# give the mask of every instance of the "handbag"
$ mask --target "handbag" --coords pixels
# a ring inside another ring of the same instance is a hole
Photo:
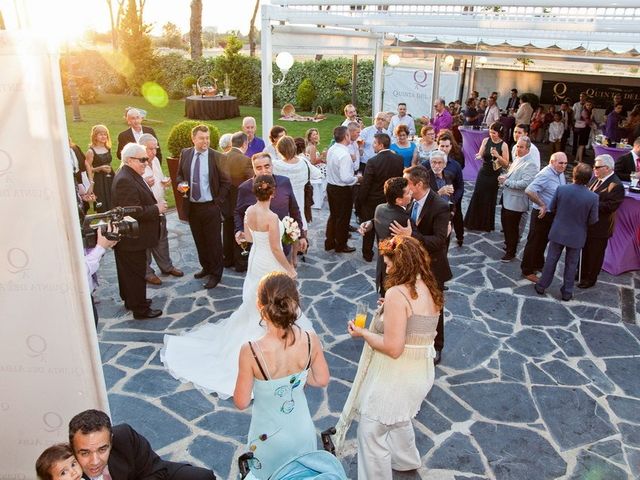
[[[307,168],[308,172],[308,180],[304,187],[304,212],[305,218],[307,222],[312,222],[312,211],[311,207],[314,205],[313,194],[313,187],[310,181],[310,169],[309,165],[305,159],[305,164]]]

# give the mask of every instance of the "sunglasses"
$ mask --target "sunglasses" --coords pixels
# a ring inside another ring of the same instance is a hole
[[[597,169],[604,168],[607,166],[605,165],[596,165],[594,168]]]
[[[143,164],[148,162],[149,160],[149,158],[147,157],[139,157],[141,158],[135,157],[129,157],[136,160]]]

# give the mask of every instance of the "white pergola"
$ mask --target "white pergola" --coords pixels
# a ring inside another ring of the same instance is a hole
[[[604,8],[599,0],[475,0],[463,5],[459,0],[346,0],[271,0],[270,4],[262,5],[262,119],[263,135],[267,136],[272,124],[273,98],[273,83],[272,60],[274,53],[286,51],[292,54],[370,55],[374,57],[373,112],[381,109],[384,58],[393,53],[401,54],[415,50],[436,56],[432,99],[438,97],[439,58],[442,54],[470,57],[472,73],[476,57],[522,57],[569,62],[640,65],[640,5],[637,0],[615,0]]]

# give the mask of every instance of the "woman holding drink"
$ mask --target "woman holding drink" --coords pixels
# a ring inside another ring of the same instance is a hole
[[[495,122],[490,126],[489,137],[484,139],[476,158],[484,160],[479,171],[476,180],[474,191],[464,218],[464,225],[468,230],[493,231],[495,227],[495,215],[497,199],[497,192],[499,187],[498,178],[501,168],[509,166],[509,153],[507,144],[503,140],[504,126],[499,122]]]
[[[387,290],[384,301],[375,314],[368,330],[359,326],[353,321],[348,322],[348,333],[353,337],[363,337],[365,343],[354,382],[336,429],[335,444],[340,449],[352,419],[359,415],[358,438],[358,477],[370,480],[392,480],[392,469],[400,471],[414,470],[421,466],[421,458],[416,446],[411,419],[416,416],[422,403],[433,384],[435,373],[433,359],[436,353],[433,345],[439,313],[443,306],[443,296],[430,269],[430,258],[420,241],[406,236],[398,236],[381,242],[379,249],[386,266],[385,286]]]

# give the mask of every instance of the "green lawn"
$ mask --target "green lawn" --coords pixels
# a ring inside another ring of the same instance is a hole
[[[108,127],[113,142],[114,160],[113,165],[116,169],[120,162],[115,157],[115,150],[117,146],[117,134],[127,128],[124,118],[125,108],[129,106],[141,108],[147,111],[147,116],[144,124],[153,127],[157,133],[164,157],[168,156],[166,142],[171,128],[176,124],[186,119],[184,115],[184,100],[170,100],[167,106],[162,108],[155,107],[150,104],[142,97],[103,94],[99,97],[100,103],[80,106],[82,122],[74,122],[70,104],[66,106],[66,115],[69,134],[75,143],[85,151],[88,145],[92,126],[96,124],[103,124]],[[323,147],[327,146],[332,138],[333,128],[341,124],[344,117],[330,114],[326,120],[317,123],[307,122],[280,122],[287,130],[290,136],[303,136],[307,129],[314,127],[319,129]],[[247,116],[256,117],[258,136],[261,132],[261,108],[240,106],[241,117],[211,122],[217,126],[222,134],[235,132],[240,130],[242,117]],[[175,205],[171,188],[167,192],[167,200],[170,207]],[[278,124],[278,119],[280,115],[279,109],[274,108],[274,124]],[[163,169],[168,175],[167,164],[163,161]],[[304,112],[296,112],[304,116]]]

